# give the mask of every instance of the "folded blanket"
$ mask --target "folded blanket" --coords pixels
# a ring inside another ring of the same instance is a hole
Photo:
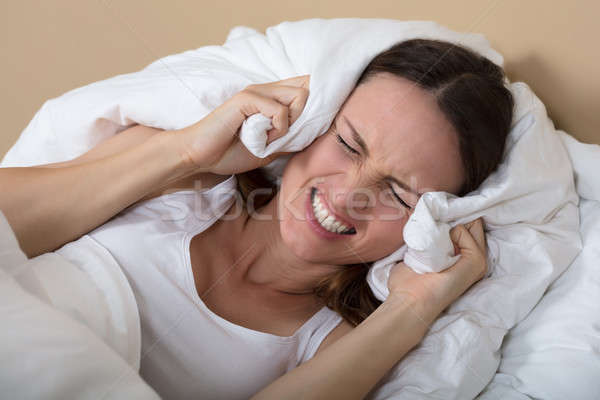
[[[509,85],[516,101],[515,116],[502,165],[478,190],[461,199],[439,191],[422,196],[404,230],[406,245],[371,267],[368,280],[375,295],[382,299],[387,295],[387,275],[391,266],[406,255],[406,263],[418,272],[439,271],[455,262],[448,233],[451,226],[483,216],[488,236],[490,273],[488,278],[477,284],[439,318],[421,344],[396,366],[372,395],[380,399],[392,394],[405,398],[469,398],[475,396],[493,376],[499,362],[498,351],[505,333],[526,315],[541,297],[548,286],[573,260],[581,246],[578,231],[578,197],[574,190],[571,163],[543,105],[524,83]],[[381,19],[312,19],[285,23],[269,28],[265,35],[247,27],[234,27],[223,46],[208,46],[163,58],[138,72],[119,76],[78,89],[45,103],[0,165],[5,166],[34,165],[71,159],[85,152],[103,140],[135,123],[166,129],[182,128],[197,121],[249,84],[268,82],[311,73],[310,94],[304,112],[291,127],[288,134],[265,147],[265,132],[271,124],[261,115],[251,116],[242,127],[241,140],[255,154],[262,157],[277,151],[299,151],[326,131],[363,69],[375,55],[400,41],[415,38],[440,39],[464,45],[502,66],[503,58],[492,49],[482,35],[457,33],[431,22],[419,21],[405,22]]]

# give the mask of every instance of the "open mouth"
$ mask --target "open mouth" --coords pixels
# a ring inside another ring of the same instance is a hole
[[[340,221],[333,215],[323,203],[317,193],[317,189],[313,187],[310,195],[312,210],[315,218],[319,226],[330,233],[342,235],[351,235],[356,234],[355,228]]]

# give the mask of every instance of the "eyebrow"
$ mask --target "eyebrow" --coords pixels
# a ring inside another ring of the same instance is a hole
[[[367,158],[368,158],[370,154],[367,146],[365,142],[361,136],[348,119],[344,115],[342,117],[351,130],[353,138],[357,143],[363,151]],[[422,193],[416,192],[411,189],[408,185],[394,177],[390,175],[386,175],[388,176],[384,176],[384,179],[390,180],[394,182],[404,190],[413,194],[419,197],[422,196]]]

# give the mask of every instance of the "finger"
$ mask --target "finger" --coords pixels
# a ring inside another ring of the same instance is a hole
[[[283,85],[265,84],[263,85],[251,85],[248,90],[268,98],[272,98],[284,105],[288,106],[289,110],[288,115],[288,125],[292,125],[300,115],[304,109],[309,93],[308,89],[302,87],[298,87],[290,85]]]
[[[267,132],[268,138],[270,142],[287,133],[288,127],[288,107],[271,98],[266,97],[249,90],[240,91],[240,100],[239,109],[243,115],[243,120],[253,114],[260,113],[272,119],[273,128]]]
[[[481,217],[465,225],[477,243],[480,249],[484,252],[486,251],[486,241],[484,229],[483,219]]]
[[[460,249],[459,253],[471,252],[475,252],[480,250],[479,246],[467,228],[463,225],[458,225],[450,231],[451,240]]]
[[[245,145],[238,139],[231,146],[220,161],[220,164],[225,165],[235,165],[235,171],[230,170],[226,173],[241,173],[267,165],[275,159],[281,156],[289,153],[276,153],[264,158],[258,157],[251,153]]]
[[[262,161],[260,166],[264,166],[269,164],[276,159],[282,156],[289,155],[287,154],[292,154],[292,152],[278,152],[266,157],[266,158],[262,159],[265,161]]]
[[[289,125],[291,125],[297,120],[304,110],[309,94],[308,89],[302,88],[295,88],[295,95],[292,99],[290,103],[288,103],[289,111]]]
[[[456,262],[453,266],[441,272],[459,277],[459,281],[468,284],[461,292],[478,280],[483,278],[487,269],[487,265],[480,249],[477,243],[467,228],[463,225],[458,225],[450,231],[452,240],[460,249],[460,254],[471,258],[471,262]]]

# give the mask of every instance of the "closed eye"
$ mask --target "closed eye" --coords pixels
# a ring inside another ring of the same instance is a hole
[[[396,199],[405,207],[408,209],[412,209],[411,208],[407,203],[403,201],[393,189],[391,186],[389,186],[391,191]]]
[[[356,150],[347,144],[344,140],[340,135],[336,133],[336,138],[338,142],[342,145],[345,151],[352,154],[353,155],[359,155],[360,153]],[[391,185],[389,187],[393,195],[401,204],[403,206],[408,209],[412,209],[411,208],[406,202],[402,200],[398,194],[394,191]]]
[[[345,150],[353,154],[360,154],[359,152],[347,144],[339,134],[336,134],[336,137],[339,143],[340,142],[342,144]]]

